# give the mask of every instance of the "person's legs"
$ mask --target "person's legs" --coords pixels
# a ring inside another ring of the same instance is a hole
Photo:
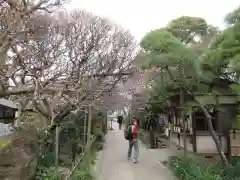
[[[133,162],[136,163],[138,162],[139,152],[139,148],[138,141],[139,140],[135,139],[133,144],[134,150],[134,155]]]
[[[133,142],[131,141],[129,141],[128,155],[128,159],[132,158],[131,157],[132,152]]]
[[[123,124],[119,123],[119,130],[121,130],[122,125]]]

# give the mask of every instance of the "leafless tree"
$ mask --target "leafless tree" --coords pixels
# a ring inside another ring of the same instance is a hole
[[[39,23],[42,19],[44,12],[48,12],[59,6],[64,1],[56,0],[43,0],[39,1],[35,0],[31,1],[21,0],[0,0],[0,18],[1,16],[0,25],[0,30],[1,34],[0,39],[1,45],[0,43],[1,70],[7,68],[5,65],[5,58],[8,51],[11,46],[15,46],[20,45],[27,40],[32,37],[35,32],[41,32],[40,29],[44,29],[43,24]]]
[[[40,66],[39,61],[36,65],[35,62],[40,60],[33,59],[34,57],[32,51],[36,49],[36,45],[35,40],[38,39],[38,40],[48,32],[48,28],[51,23],[51,19],[49,13],[53,11],[65,2],[64,0],[43,0],[39,1],[35,0],[31,1],[21,0],[0,0],[0,33],[1,31],[0,41],[0,97],[7,97],[11,95],[17,95],[21,97],[24,93],[29,92],[33,92],[35,88],[34,85],[29,82],[32,78],[32,77],[38,75],[38,71],[33,73],[34,69],[33,64],[37,66],[34,67]],[[21,107],[26,105],[29,98],[23,98],[21,102],[22,106]]]
[[[136,44],[134,39],[131,34],[112,22],[83,11],[76,11],[65,14],[61,19],[47,13],[60,4],[58,1],[51,0],[31,1],[31,5],[23,0],[0,0],[0,29],[1,33],[0,38],[0,97],[10,97],[19,100],[19,109],[20,115],[17,122],[22,121],[22,112],[29,104],[44,117],[45,126],[53,125],[72,110],[90,103],[96,103],[104,95],[115,90],[118,84],[126,79],[131,73],[130,69],[134,54]],[[33,151],[26,148],[33,144],[38,146],[37,128],[28,128],[27,131],[21,129],[15,133],[11,148],[17,150],[13,153],[20,163],[26,155]],[[3,168],[2,179],[6,178],[10,179],[21,174],[22,167],[14,161],[9,162],[12,168]],[[36,155],[35,151],[29,157],[26,164],[28,164]],[[1,157],[7,156],[10,151],[6,151]],[[14,169],[18,172],[14,174],[8,173]],[[4,167],[4,163],[2,163],[0,167]],[[20,138],[27,141],[20,141]]]
[[[39,112],[48,119],[51,119],[51,125],[56,120],[70,112],[73,109],[89,103],[99,98],[102,94],[112,91],[116,85],[127,77],[131,72],[128,71],[134,58],[134,52],[136,45],[135,41],[131,34],[117,25],[112,23],[106,19],[101,18],[84,11],[73,11],[61,19],[41,13],[41,20],[36,24],[34,20],[35,26],[40,28],[21,41],[10,46],[5,54],[4,62],[7,66],[6,70],[2,70],[1,74],[4,81],[0,95],[3,97],[11,95],[25,96],[25,98],[21,98],[20,111],[22,111],[29,100]]]
[[[61,80],[66,85],[72,89],[71,98],[69,98],[69,94],[65,94],[66,99],[71,99],[70,105],[71,104],[75,103],[75,105],[80,106],[96,100],[105,93],[110,92],[114,89],[115,86],[131,73],[128,71],[134,58],[134,51],[136,46],[136,42],[129,32],[105,19],[93,15],[83,11],[74,11],[64,20],[67,25],[64,33],[67,52],[66,54],[67,64],[69,68],[68,74],[66,74],[65,80]]]

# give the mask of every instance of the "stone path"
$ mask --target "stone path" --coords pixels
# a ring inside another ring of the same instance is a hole
[[[96,165],[97,180],[172,180],[174,179],[167,167],[162,164],[161,161],[167,160],[170,155],[168,149],[147,150],[144,145],[140,144],[140,156],[139,163],[135,164],[127,160],[127,155],[128,142],[124,139],[123,130],[119,131],[116,124],[114,124],[114,131],[109,131],[106,139],[107,141],[104,149],[99,155]]]

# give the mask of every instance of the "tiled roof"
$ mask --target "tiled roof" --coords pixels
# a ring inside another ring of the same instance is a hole
[[[17,109],[17,104],[14,102],[13,101],[2,98],[0,100],[0,105],[6,106],[14,109]]]

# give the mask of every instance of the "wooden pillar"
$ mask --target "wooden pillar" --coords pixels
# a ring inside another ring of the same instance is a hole
[[[193,152],[196,153],[197,151],[197,138],[196,135],[197,137],[196,130],[196,118],[194,113],[191,108],[190,118],[192,122],[192,140]]]
[[[84,116],[84,143],[86,146],[87,140],[86,136],[87,132],[87,118],[88,120],[87,115],[87,110],[85,110],[84,113],[85,113]]]
[[[87,145],[90,141],[91,135],[91,129],[92,115],[92,105],[89,105],[88,109],[89,107],[88,112],[88,125],[87,140]]]
[[[129,119],[128,120],[128,127],[131,123],[131,114],[130,109],[129,107],[128,115]]]
[[[226,131],[225,138],[226,136],[227,148],[227,157],[230,162],[232,156],[231,147],[231,142],[230,131],[229,129],[227,133]]]
[[[59,157],[58,159],[59,153],[59,132],[60,128],[59,125],[56,125],[55,134],[55,164],[56,168],[58,165],[58,161]]]
[[[106,109],[106,111],[105,124],[105,133],[109,132],[108,131],[108,114]]]

